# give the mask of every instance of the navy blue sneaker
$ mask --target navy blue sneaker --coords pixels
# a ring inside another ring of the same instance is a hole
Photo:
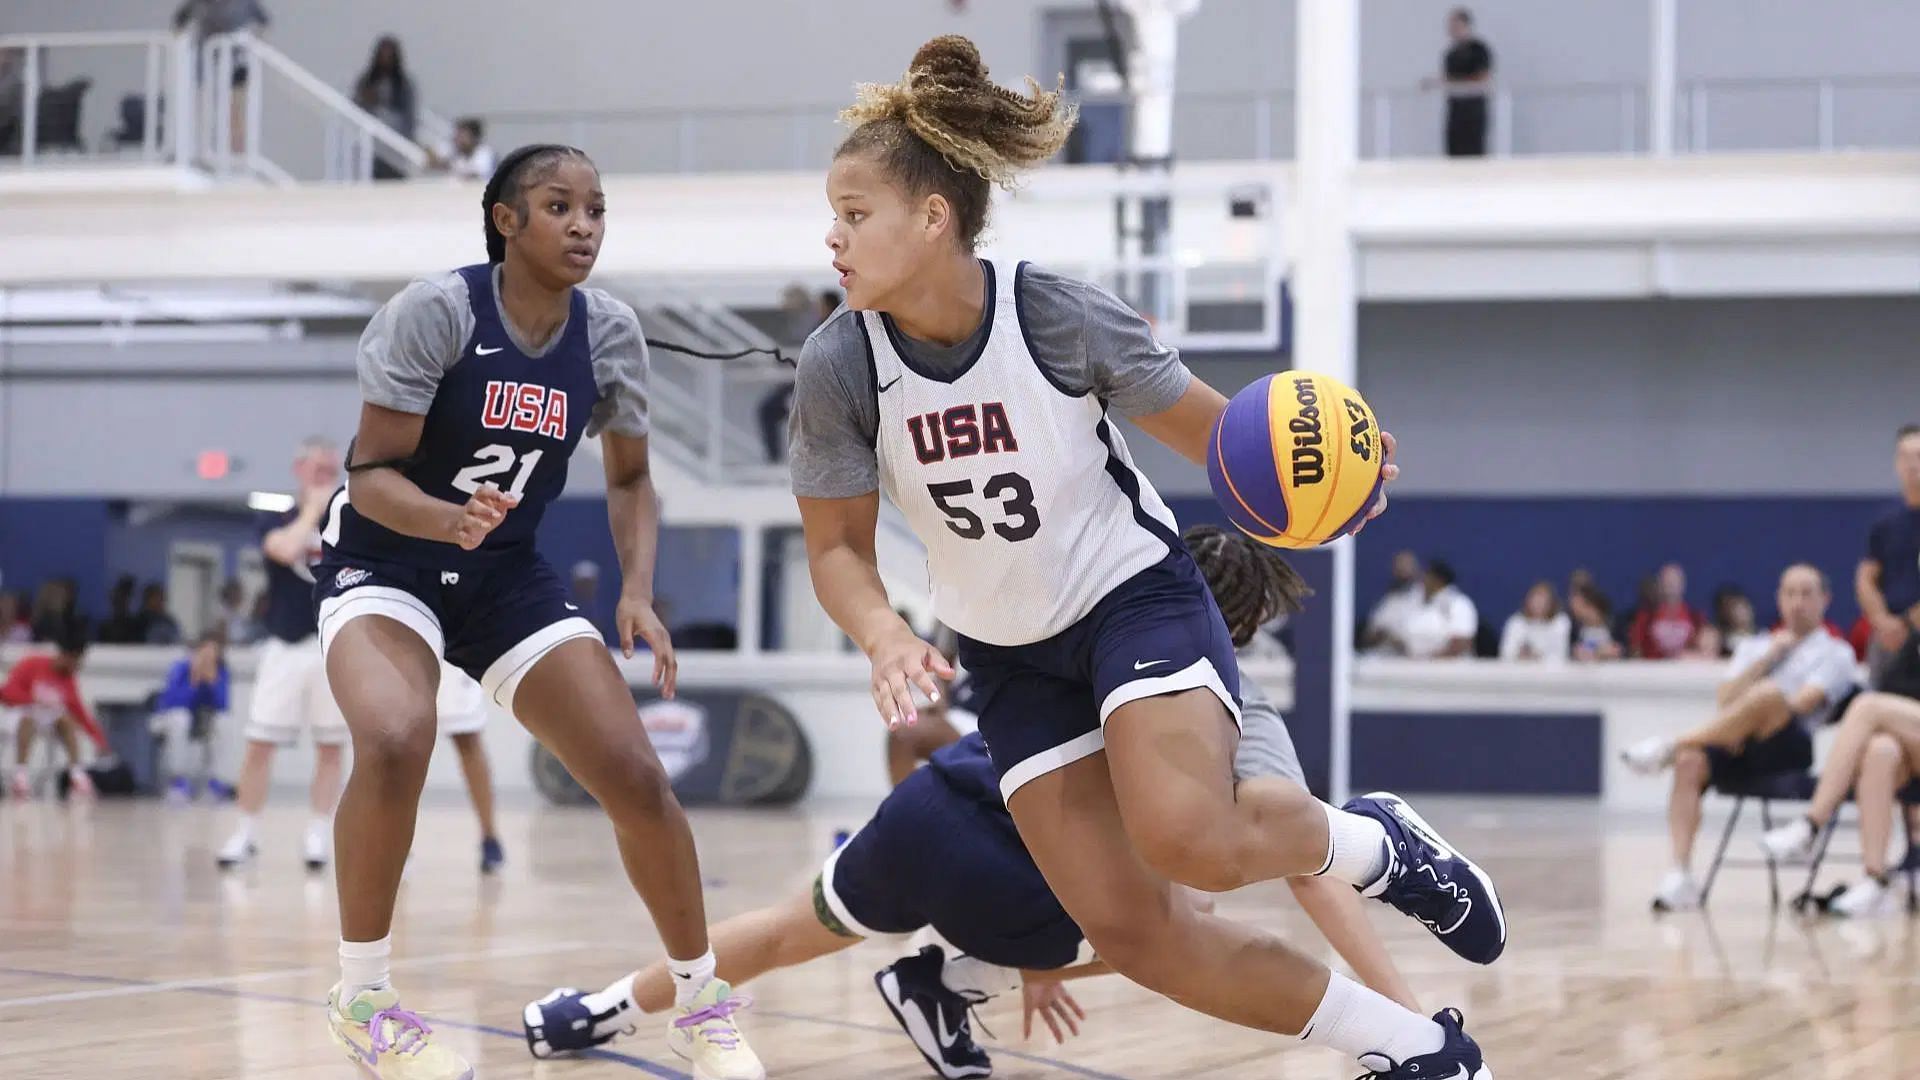
[[[480,873],[485,874],[493,874],[504,863],[504,852],[502,846],[497,838],[489,836],[482,839],[481,852]]]
[[[585,1002],[586,995],[574,988],[558,988],[539,1000],[527,1004],[523,1011],[523,1027],[529,1050],[534,1058],[544,1059],[597,1047],[620,1035],[633,1033],[636,1029],[633,1019],[635,1011],[629,1002],[622,1001],[613,1007],[596,1013]]]
[[[1443,1028],[1446,1042],[1439,1051],[1397,1063],[1377,1054],[1362,1055],[1361,1064],[1373,1070],[1357,1080],[1493,1080],[1493,1074],[1485,1064],[1479,1047],[1463,1030],[1463,1018],[1457,1009],[1448,1008],[1434,1015],[1433,1020]]]
[[[875,974],[875,983],[886,1005],[937,1074],[949,1080],[991,1076],[991,1059],[972,1039],[968,1010],[971,1004],[979,1003],[945,987],[941,978],[946,954],[938,945],[928,945],[914,956],[904,958]]]
[[[1489,875],[1446,843],[1430,825],[1397,796],[1388,792],[1376,792],[1350,800],[1343,810],[1374,818],[1385,828],[1389,846],[1388,868],[1380,878],[1360,890],[1365,896],[1382,900],[1420,922],[1459,956],[1477,964],[1490,964],[1503,953],[1508,933],[1502,907]]]

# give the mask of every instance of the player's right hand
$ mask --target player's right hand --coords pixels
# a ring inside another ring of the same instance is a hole
[[[1023,1034],[1026,1039],[1032,1039],[1034,1017],[1038,1015],[1048,1027],[1057,1043],[1064,1043],[1068,1036],[1063,1030],[1073,1036],[1080,1034],[1078,1021],[1086,1020],[1086,1013],[1060,980],[1023,980],[1022,988],[1023,1004]]]
[[[917,687],[929,702],[939,701],[941,696],[936,677],[951,679],[954,675],[953,668],[936,647],[915,635],[903,621],[897,630],[871,652],[873,670],[870,688],[876,708],[891,729],[917,722],[918,716],[912,688]]]
[[[520,496],[502,492],[491,482],[480,485],[463,507],[451,530],[454,542],[464,550],[475,550],[492,531],[502,523],[507,512],[519,504]]]

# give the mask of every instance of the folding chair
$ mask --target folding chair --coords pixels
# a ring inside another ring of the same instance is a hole
[[[1762,829],[1771,830],[1774,826],[1770,807],[1774,801],[1796,802],[1810,800],[1818,778],[1802,769],[1745,778],[1735,783],[1711,785],[1709,790],[1734,798],[1734,805],[1701,889],[1700,905],[1705,908],[1716,878],[1722,867],[1764,867],[1768,870],[1771,909],[1780,907],[1779,866],[1773,859],[1728,858],[1726,853],[1746,802],[1750,799],[1759,801]]]
[[[1899,816],[1907,844],[1906,856],[1892,870],[1905,878],[1907,889],[1907,909],[1909,913],[1920,912],[1920,838],[1916,838],[1910,819],[1903,811]],[[1814,887],[1841,816],[1836,812],[1818,838],[1803,890],[1791,901],[1794,910],[1803,912],[1816,903]],[[1920,805],[1920,778],[1916,778],[1896,792],[1896,803],[1901,809]],[[1849,801],[1853,801],[1853,794],[1849,792]]]

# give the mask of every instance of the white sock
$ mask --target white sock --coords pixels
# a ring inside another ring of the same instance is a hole
[[[633,985],[638,973],[634,972],[620,978],[599,992],[585,995],[582,1000],[592,1014],[612,1011],[617,1014],[633,1010],[637,1007],[633,997]]]
[[[1321,803],[1329,824],[1329,848],[1323,865],[1314,873],[1329,876],[1357,887],[1364,887],[1375,883],[1387,870],[1387,839],[1383,826],[1373,818],[1344,811],[1325,803]]]
[[[710,947],[703,955],[693,960],[685,961],[668,958],[667,966],[673,978],[676,1007],[686,1006],[715,978],[716,960]]]
[[[376,941],[352,942],[341,938],[338,949],[341,967],[341,979],[338,1000],[343,1006],[362,991],[387,989],[390,985],[390,972],[391,934]]]
[[[958,955],[947,958],[943,964],[941,980],[945,988],[971,1000],[982,1000],[1018,989],[1022,979],[1016,970],[992,964],[972,956]]]
[[[239,818],[236,834],[243,837],[248,843],[254,839],[256,824],[256,816],[251,814],[242,814]]]
[[[1328,1047],[1357,1059],[1365,1055],[1382,1055],[1397,1065],[1441,1049],[1445,1043],[1444,1031],[1436,1022],[1417,1015],[1393,1001],[1337,972],[1331,972],[1327,992],[1299,1038],[1308,1044]]]

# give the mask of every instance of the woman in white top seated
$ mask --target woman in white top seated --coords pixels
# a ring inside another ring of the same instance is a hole
[[[1526,594],[1521,610],[1510,616],[1503,630],[1499,655],[1502,660],[1529,660],[1564,661],[1568,658],[1571,633],[1571,620],[1563,610],[1553,584],[1543,580],[1534,584]]]

